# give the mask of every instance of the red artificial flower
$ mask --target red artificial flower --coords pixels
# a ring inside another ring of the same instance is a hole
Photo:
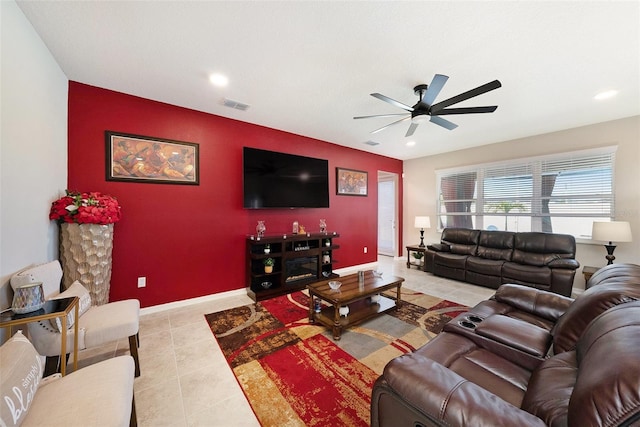
[[[71,192],[67,190],[66,195],[52,203],[49,218],[61,222],[85,224],[109,224],[117,222],[121,219],[121,207],[115,197],[96,192],[83,193],[75,192]]]

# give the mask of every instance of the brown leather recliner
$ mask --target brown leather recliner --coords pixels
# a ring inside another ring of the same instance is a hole
[[[575,300],[547,292],[516,285],[503,285],[493,298],[478,305],[449,323],[441,334],[413,353],[402,356],[391,361],[375,384],[372,397],[371,422],[373,426],[418,426],[422,425],[451,426],[513,425],[586,426],[640,426],[640,266],[619,264],[601,270],[587,291]]]
[[[442,234],[440,243],[428,245],[425,254],[425,270],[436,275],[496,289],[501,285],[507,283],[520,284],[570,297],[576,269],[580,267],[575,257],[576,245],[573,236],[553,233],[492,231],[457,228],[445,228]]]

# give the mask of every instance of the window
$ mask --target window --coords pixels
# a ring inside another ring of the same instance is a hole
[[[589,238],[593,221],[607,221],[614,216],[613,180],[614,176],[615,146],[601,149],[567,153],[550,156],[522,159],[496,164],[488,164],[438,171],[437,183],[439,228],[457,227],[493,230],[526,231],[538,231],[571,234],[578,238]]]

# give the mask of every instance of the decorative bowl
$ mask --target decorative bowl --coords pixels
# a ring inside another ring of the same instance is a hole
[[[329,281],[328,284],[331,289],[335,290],[339,289],[342,283],[339,281]]]
[[[373,276],[377,278],[381,278],[383,276],[383,272],[382,271],[378,271],[374,270],[372,272]]]
[[[346,317],[349,313],[349,307],[347,306],[342,306],[339,308],[339,312],[340,316],[342,316]]]
[[[267,289],[271,287],[272,286],[272,282],[266,281],[264,282],[262,282],[261,285],[264,289]]]

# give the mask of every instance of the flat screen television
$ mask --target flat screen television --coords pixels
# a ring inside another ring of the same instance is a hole
[[[244,208],[251,209],[274,208],[329,208],[329,187],[328,160],[314,158],[259,149],[243,147],[243,172]]]

